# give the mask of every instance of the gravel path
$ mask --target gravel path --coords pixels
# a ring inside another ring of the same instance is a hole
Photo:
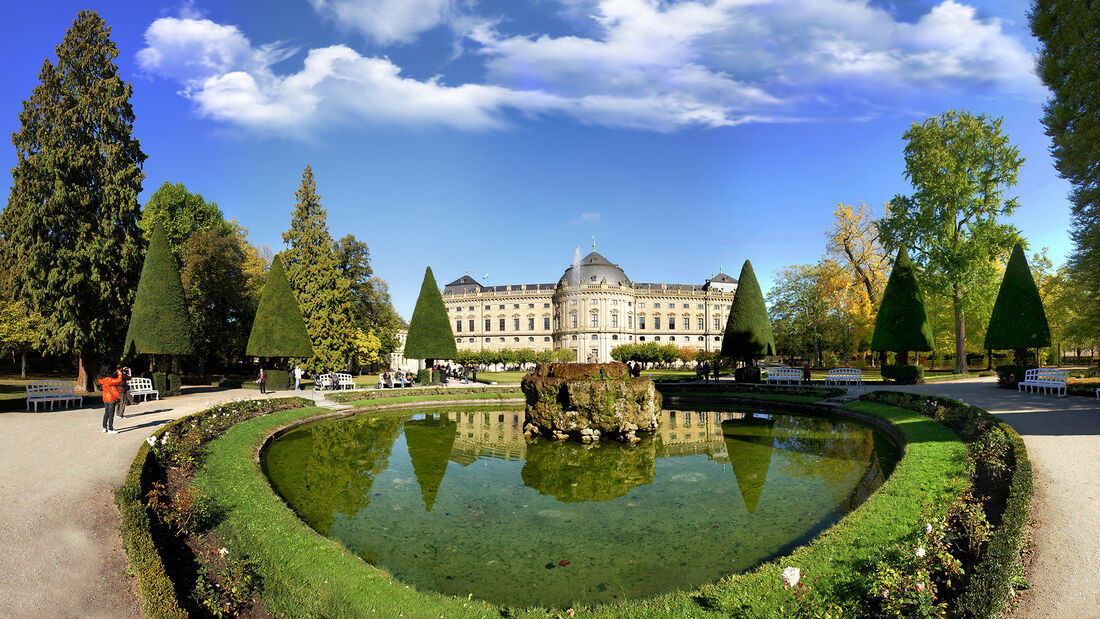
[[[127,562],[120,543],[112,491],[121,484],[140,442],[164,423],[219,402],[257,395],[255,391],[197,391],[165,401],[154,401],[129,407],[127,418],[116,422],[117,436],[100,433],[102,410],[98,405],[76,410],[32,413],[0,413],[0,617],[140,617],[140,609],[130,580],[124,573]],[[1035,551],[1028,579],[1032,587],[1016,614],[1022,617],[1100,617],[1100,593],[1094,584],[1100,567],[1100,487],[1100,403],[1093,399],[1022,394],[996,388],[995,380],[987,378],[905,387],[906,391],[936,394],[978,405],[1007,421],[1023,436],[1034,466],[1036,492],[1033,505]],[[851,394],[882,387],[852,388]]]
[[[124,574],[128,562],[121,546],[113,490],[121,485],[140,443],[157,428],[171,420],[204,409],[214,403],[259,395],[254,391],[186,388],[183,396],[128,406],[126,419],[115,419],[116,436],[101,433],[102,406],[98,397],[85,397],[85,408],[33,413],[0,413],[0,573],[0,617],[141,617],[140,607],[130,579]]]

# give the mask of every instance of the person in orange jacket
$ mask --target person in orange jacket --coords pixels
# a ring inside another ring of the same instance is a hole
[[[118,433],[113,427],[114,412],[117,404],[121,396],[118,390],[118,385],[122,383],[124,379],[122,378],[121,373],[117,371],[112,373],[110,365],[103,365],[98,375],[98,381],[103,390],[103,400],[105,408],[102,427],[103,433],[114,434]]]

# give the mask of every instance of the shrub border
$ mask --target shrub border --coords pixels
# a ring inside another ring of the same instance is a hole
[[[920,403],[930,403],[947,407],[966,408],[977,411],[982,419],[1003,431],[1008,438],[1011,446],[1013,472],[1010,479],[1005,507],[999,525],[995,527],[989,540],[984,559],[973,569],[968,586],[960,600],[960,610],[968,617],[999,617],[1007,607],[1012,597],[1016,565],[1027,542],[1027,527],[1034,487],[1032,466],[1022,437],[1006,422],[982,409],[954,400],[937,396],[889,391],[874,391],[860,396],[863,401],[881,401],[891,396],[895,400],[889,404],[924,414]],[[909,404],[896,402],[899,395],[909,397]]]

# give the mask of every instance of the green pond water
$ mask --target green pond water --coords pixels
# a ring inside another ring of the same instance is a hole
[[[264,457],[265,471],[284,500],[313,528],[416,587],[517,606],[605,602],[645,597],[715,581],[723,575],[743,571],[804,544],[862,502],[885,480],[899,457],[897,445],[879,431],[853,421],[748,410],[665,410],[660,430],[633,447],[610,441],[592,445],[523,439],[523,410],[454,408],[400,416],[344,418],[319,422],[291,430],[272,442]]]

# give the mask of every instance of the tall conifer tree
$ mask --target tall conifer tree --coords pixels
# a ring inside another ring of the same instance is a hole
[[[0,233],[5,237],[16,296],[44,317],[42,344],[47,354],[78,354],[78,388],[90,389],[96,358],[119,351],[141,268],[144,244],[138,224],[140,206],[137,199],[144,176],[140,168],[146,157],[132,133],[134,115],[130,101],[131,85],[123,81],[113,60],[119,54],[105,21],[92,11],[81,11],[56,49],[57,63],[44,60],[37,85],[19,113],[20,129],[11,136],[17,158],[8,205],[0,219]]]
[[[765,302],[750,261],[746,259],[738,279],[738,284],[727,321],[721,352],[722,356],[749,360],[776,354],[774,338]]]
[[[1014,349],[1016,358],[1015,363],[1019,365],[1024,363],[1024,351],[1029,348],[1050,346],[1051,335],[1044,307],[1021,244],[1017,243],[1007,265],[991,315],[983,347],[988,350]]]
[[[454,360],[457,356],[457,348],[440,291],[430,267],[427,267],[419,296],[409,326],[404,355],[410,359],[424,359],[428,360],[443,359]]]
[[[295,293],[311,339],[315,356],[306,363],[308,369],[326,372],[345,368],[351,353],[354,330],[349,282],[342,273],[334,251],[334,243],[326,224],[326,213],[316,192],[316,184],[311,167],[307,166],[304,170],[300,186],[296,193],[297,204],[292,215],[291,228],[282,236],[287,248],[282,257],[288,280]]]
[[[906,352],[911,351],[929,351],[934,349],[933,334],[917,279],[906,249],[902,247],[898,252],[877,313],[871,343],[871,351],[890,351],[902,353],[897,360],[898,366],[907,364]]]
[[[189,355],[194,352],[191,336],[190,323],[178,266],[169,246],[163,228],[158,225],[152,232],[142,271],[124,344],[124,354]]]

